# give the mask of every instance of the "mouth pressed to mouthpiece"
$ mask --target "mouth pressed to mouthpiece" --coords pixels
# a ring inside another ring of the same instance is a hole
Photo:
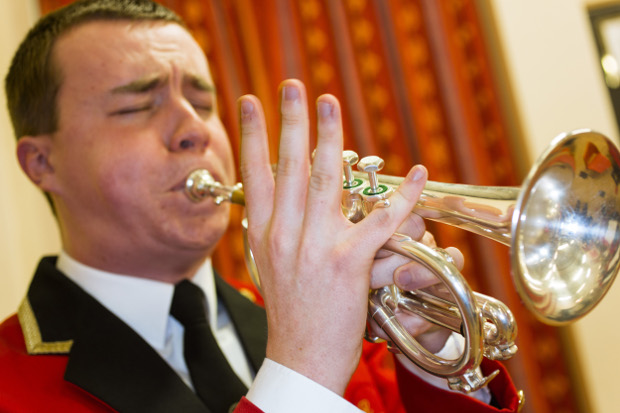
[[[199,202],[207,197],[213,197],[216,204],[220,204],[225,201],[241,205],[245,205],[242,187],[240,183],[233,186],[227,186],[223,185],[219,182],[215,181],[214,177],[205,169],[199,169],[190,173],[185,182],[185,193],[193,202]]]
[[[205,169],[197,169],[190,173],[185,182],[185,193],[192,201],[197,202],[201,201],[204,198],[213,194],[212,188],[217,184],[211,174]]]

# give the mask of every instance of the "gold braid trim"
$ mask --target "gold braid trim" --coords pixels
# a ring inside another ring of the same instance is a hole
[[[27,296],[26,296],[20,305],[18,312],[18,318],[23,331],[24,338],[28,354],[34,355],[37,354],[68,354],[74,341],[72,340],[52,342],[43,342],[37,321]]]

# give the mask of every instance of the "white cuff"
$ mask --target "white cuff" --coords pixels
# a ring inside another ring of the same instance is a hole
[[[401,353],[396,355],[397,360],[411,372],[433,386],[450,391],[454,391],[449,388],[447,380],[427,372],[416,365]],[[444,346],[439,352],[434,355],[445,359],[452,360],[457,359],[462,353],[464,345],[464,337],[456,333],[452,333],[449,337]],[[491,402],[491,396],[490,391],[486,386],[479,390],[468,394],[468,396],[475,398],[487,404]]]
[[[246,398],[266,413],[289,413],[293,410],[297,413],[314,413],[318,412],[335,413],[361,413],[359,409],[335,393],[304,376],[272,360],[266,358],[258,372],[247,394]]]

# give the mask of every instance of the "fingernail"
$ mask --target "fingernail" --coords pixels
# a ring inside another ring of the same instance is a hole
[[[245,117],[246,117],[252,114],[254,110],[254,106],[250,101],[246,100],[242,100],[240,106],[241,115]]]
[[[398,284],[403,287],[407,287],[412,281],[412,275],[407,271],[402,271],[397,274]]]
[[[291,86],[284,86],[283,89],[283,99],[289,101],[294,101],[299,99],[300,95],[300,93],[297,87]]]
[[[420,181],[418,180],[422,179],[425,174],[425,170],[424,166],[416,165],[413,169],[411,173],[411,180],[415,182],[416,181]]]
[[[333,113],[333,104],[329,102],[319,101],[317,104],[318,111],[320,116],[324,118],[330,117]]]

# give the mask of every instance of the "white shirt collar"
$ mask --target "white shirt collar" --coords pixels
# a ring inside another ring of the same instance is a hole
[[[166,341],[167,327],[170,320],[169,312],[175,285],[169,283],[127,275],[116,274],[96,269],[83,264],[72,258],[63,250],[60,254],[56,265],[58,269],[96,299],[146,340],[153,347],[158,350],[163,349]],[[210,258],[207,258],[191,280],[203,289],[207,298],[209,321],[213,327],[217,321],[217,302],[214,277]]]

